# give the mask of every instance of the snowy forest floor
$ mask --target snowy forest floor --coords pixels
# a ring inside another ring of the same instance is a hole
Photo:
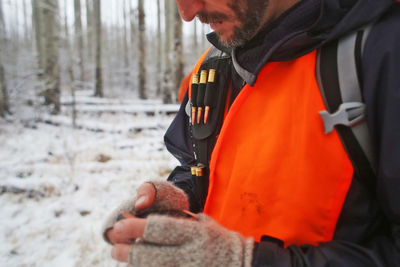
[[[55,266],[59,267],[80,266],[127,266],[113,261],[110,256],[111,247],[102,240],[100,230],[104,219],[114,207],[124,199],[135,194],[137,186],[147,179],[165,179],[177,162],[165,149],[162,136],[178,108],[178,105],[164,105],[156,101],[101,99],[90,97],[88,92],[83,91],[78,93],[77,102],[78,117],[76,130],[71,127],[71,107],[67,98],[63,98],[62,114],[55,116],[36,114],[33,107],[27,107],[27,112],[31,112],[33,119],[0,119],[0,265],[5,267],[24,266]]]

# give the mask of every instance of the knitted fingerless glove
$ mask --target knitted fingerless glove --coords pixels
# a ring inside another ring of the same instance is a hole
[[[103,236],[106,242],[110,243],[106,235],[107,230],[113,227],[116,222],[119,215],[126,212],[135,212],[141,216],[141,217],[145,217],[149,214],[157,213],[158,214],[167,214],[173,216],[182,216],[181,210],[189,210],[189,204],[188,199],[184,191],[173,185],[172,183],[164,181],[147,181],[154,186],[156,192],[154,201],[152,205],[148,208],[144,210],[135,211],[136,196],[132,198],[128,199],[123,202],[108,216],[103,225],[102,230]]]

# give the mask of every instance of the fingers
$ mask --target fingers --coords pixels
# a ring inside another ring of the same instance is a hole
[[[191,219],[185,219],[159,215],[150,215],[147,219],[147,223],[143,239],[147,242],[163,245],[179,245],[189,241],[196,237],[199,233],[202,227],[199,222]]]
[[[131,246],[126,244],[115,244],[112,249],[111,254],[112,258],[118,261],[123,262],[128,262]]]
[[[146,224],[146,219],[136,218],[128,218],[130,219],[125,219],[120,221],[116,223],[111,231],[111,235],[117,240],[134,240],[137,238],[142,238]]]
[[[150,183],[145,183],[139,187],[137,191],[137,198],[135,204],[135,209],[137,210],[141,210],[149,208],[153,203],[155,198],[156,192],[154,185]]]
[[[112,229],[107,230],[106,234],[109,242],[113,244],[121,243],[122,244],[128,244],[132,243],[132,239],[126,237],[122,237],[115,232],[114,228],[110,228]]]

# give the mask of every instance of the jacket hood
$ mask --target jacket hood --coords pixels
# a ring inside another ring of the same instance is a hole
[[[394,0],[300,0],[298,3],[281,15],[278,19],[271,23],[243,47],[234,48],[231,53],[234,67],[238,74],[250,85],[254,85],[258,73],[265,64],[269,61],[281,61],[293,59],[304,55],[330,41],[334,40],[376,20],[396,1]],[[229,51],[229,48],[221,46],[215,33],[210,33],[208,38],[211,43],[218,48],[225,51]]]
[[[316,33],[318,38],[324,39],[326,41],[338,38],[363,26],[378,19],[395,1],[393,0],[320,0],[321,2],[320,14],[319,18],[310,32]]]

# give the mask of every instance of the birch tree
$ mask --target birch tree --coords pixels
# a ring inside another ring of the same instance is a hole
[[[93,54],[93,49],[94,37],[93,39],[94,33],[93,35],[94,29],[94,21],[93,4],[93,0],[86,0],[86,39],[88,54],[89,59],[90,57],[90,62],[92,62]]]
[[[165,30],[164,53],[164,60],[163,60],[165,68],[164,69],[163,90],[162,95],[163,103],[172,103],[171,82],[171,47],[172,47],[171,43],[172,31],[171,32],[172,24],[172,20],[171,18],[174,13],[171,5],[172,5],[174,0],[165,0],[164,4],[165,4],[164,10],[165,10],[164,16],[165,20]]]
[[[195,19],[192,21],[193,25],[193,47],[195,51],[197,50],[198,46],[198,42],[197,27],[197,20]]]
[[[139,28],[139,98],[141,99],[145,99],[147,98],[146,91],[146,45],[145,24],[145,16],[143,4],[143,0],[138,0],[138,6]]]
[[[84,73],[83,52],[83,35],[82,30],[81,9],[81,1],[79,0],[74,0],[74,5],[75,25],[75,45],[77,53],[76,61],[78,65],[79,74],[76,76],[78,76],[80,81],[84,81]]]
[[[174,4],[174,54],[175,66],[174,70],[175,74],[174,81],[174,87],[176,94],[176,99],[177,101],[178,92],[180,85],[181,82],[184,75],[183,73],[184,69],[183,49],[182,26],[182,20],[180,16],[179,11],[176,4]]]
[[[72,128],[76,128],[76,123],[77,113],[76,106],[75,83],[75,79],[73,71],[73,64],[70,56],[66,56],[66,68],[68,73],[69,79],[69,83],[68,85],[70,89],[71,97],[72,101],[71,106]],[[69,33],[67,3],[70,0],[64,0],[64,22],[65,38],[64,42],[65,46],[65,50],[67,53],[67,55],[71,55],[73,53],[71,47]]]
[[[161,91],[161,87],[162,59],[162,43],[161,24],[161,5],[160,0],[157,0],[157,49],[156,68],[157,75],[156,80],[157,78],[156,85],[157,95],[160,95]]]
[[[94,13],[95,33],[95,66],[96,64],[95,71],[95,96],[103,97],[104,93],[103,92],[103,85],[102,64],[102,56],[101,58],[102,50],[102,42],[101,37],[102,37],[101,33],[102,29],[101,14],[101,0],[93,0]]]
[[[137,13],[135,9],[133,7],[132,0],[129,0],[130,20],[130,44],[133,49],[130,49],[130,53],[131,63],[135,62],[137,57],[137,49],[135,49],[137,46],[137,39],[136,41],[137,33]],[[131,78],[137,80],[135,79],[138,78],[131,74]],[[137,83],[132,81],[132,84],[134,85]]]
[[[2,0],[0,0],[0,116],[4,116],[5,112],[9,111],[8,99],[7,88],[5,77],[4,63],[3,60],[4,60],[3,56],[5,45],[6,35],[3,10],[3,5]]]
[[[26,0],[24,0],[22,4],[23,4],[24,24],[24,39],[26,46],[28,43],[29,38],[30,40],[30,32],[28,28],[28,20],[27,5]]]
[[[123,38],[124,58],[124,87],[128,87],[130,79],[129,78],[130,74],[129,67],[130,63],[129,60],[128,41],[128,29],[127,14],[126,7],[127,9],[127,4],[126,0],[124,0],[123,5],[123,19],[124,23],[122,24],[123,30]]]
[[[56,114],[60,112],[60,71],[58,62],[59,36],[59,12],[58,1],[48,0],[43,0],[43,5],[44,45],[46,53],[44,55],[44,71],[43,76],[45,84],[45,90],[41,93],[45,98],[46,104],[50,104],[53,105],[53,109],[52,113]]]
[[[44,44],[42,36],[43,34],[43,24],[42,20],[43,20],[42,4],[42,0],[32,0],[32,24],[34,29],[35,39],[35,44],[37,57],[37,61],[39,70],[38,75],[40,79],[42,72],[44,68]]]

